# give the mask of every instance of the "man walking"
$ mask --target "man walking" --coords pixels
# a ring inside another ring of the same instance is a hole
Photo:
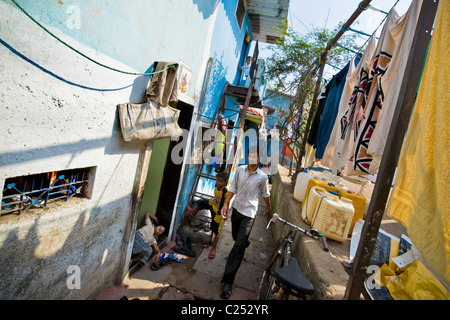
[[[228,299],[231,294],[232,286],[236,274],[241,264],[246,249],[250,243],[248,239],[254,223],[258,207],[258,196],[262,196],[267,206],[266,216],[268,216],[271,210],[270,196],[268,180],[268,176],[258,168],[259,160],[258,147],[253,147],[249,149],[248,165],[238,167],[221,211],[222,218],[226,221],[230,202],[234,195],[237,195],[232,206],[232,214],[231,218],[232,224],[232,236],[235,243],[229,254],[222,280],[223,286],[220,295],[223,299]]]

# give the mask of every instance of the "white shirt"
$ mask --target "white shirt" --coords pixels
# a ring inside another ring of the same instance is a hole
[[[251,218],[255,218],[258,207],[258,199],[260,194],[264,199],[270,196],[268,180],[268,176],[259,169],[249,175],[248,167],[247,165],[238,167],[231,185],[229,191],[235,194],[235,198],[231,207],[235,208],[240,213]]]
[[[155,244],[158,242],[157,241],[154,236],[154,226],[149,218],[148,217],[145,221],[146,225],[142,227],[138,230],[142,235],[144,239],[149,245]]]
[[[243,79],[245,79],[249,76],[250,66],[252,65],[244,64],[246,65],[242,66],[243,75]]]

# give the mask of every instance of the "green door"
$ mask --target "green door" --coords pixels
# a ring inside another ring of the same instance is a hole
[[[163,176],[170,143],[170,138],[162,139],[154,140],[152,150],[143,196],[137,227],[138,229],[145,224],[145,213],[148,212],[155,214],[158,203]]]

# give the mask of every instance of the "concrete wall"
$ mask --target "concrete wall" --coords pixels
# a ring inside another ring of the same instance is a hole
[[[46,172],[88,167],[95,167],[95,179],[90,198],[52,205],[41,212],[0,216],[0,299],[78,299],[95,298],[99,292],[122,280],[126,271],[152,150],[152,144],[123,142],[116,110],[117,103],[143,101],[150,77],[139,75],[127,75],[104,68],[79,55],[59,42],[34,23],[9,0],[0,0],[0,183],[3,190],[7,178]],[[194,106],[194,112],[210,116],[217,108],[225,83],[235,80],[239,58],[243,53],[245,32],[251,33],[247,15],[241,29],[237,25],[235,14],[237,0],[166,1],[152,0],[121,1],[84,0],[62,1],[44,0],[36,1],[16,0],[26,11],[58,37],[95,60],[117,69],[140,73],[150,71],[155,61],[181,61],[191,69],[189,88],[184,101]],[[177,227],[192,184],[193,167],[186,164],[180,181],[173,230]],[[71,266],[79,267],[81,284],[80,289],[69,289],[67,282],[75,274]],[[210,56],[213,60],[211,76],[205,84],[204,78]]]
[[[76,299],[95,298],[98,293],[121,280],[127,267],[138,211],[152,147],[142,143],[124,143],[121,133],[116,110],[117,103],[142,101],[149,78],[118,73],[94,64],[57,41],[39,27],[7,0],[0,0],[0,146],[0,186],[3,190],[6,178],[38,173],[95,166],[95,181],[90,199],[74,199],[68,203],[50,205],[48,209],[33,213],[0,216],[0,299]],[[181,3],[177,1],[58,1],[43,0],[39,1],[18,1],[29,13],[59,37],[82,52],[106,65],[126,71],[145,72],[156,61],[183,61],[192,71],[188,95],[194,103],[200,93],[209,47],[208,37],[216,6],[216,1],[190,1]],[[80,267],[80,289],[69,289],[66,282],[77,273],[71,266]],[[187,22],[180,29],[179,21]]]
[[[304,274],[315,287],[315,292],[314,299],[328,299],[339,300],[343,298],[349,277],[341,263],[344,259],[348,259],[349,249],[349,240],[342,243],[328,239],[329,252],[325,252],[322,248],[320,241],[298,232],[292,246],[292,255],[296,257]],[[291,177],[288,176],[288,169],[279,165],[278,172],[273,178],[271,193],[272,213],[278,213],[280,217],[296,225],[305,230],[309,230],[311,227],[301,219],[301,203],[295,200],[293,196],[293,191],[294,185],[291,185]],[[274,241],[286,235],[290,227],[284,225],[278,221],[272,228],[272,234]]]

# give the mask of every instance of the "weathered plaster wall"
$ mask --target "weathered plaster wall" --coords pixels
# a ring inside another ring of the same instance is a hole
[[[131,223],[130,208],[141,144],[130,144],[123,141],[116,113],[116,104],[128,101],[133,94],[135,76],[124,76],[94,65],[57,42],[9,4],[0,1],[1,25],[0,68],[2,72],[0,83],[0,139],[2,143],[0,158],[0,187],[7,178],[37,173],[84,167],[96,167],[95,178],[91,199],[76,200],[60,205],[51,205],[49,209],[34,214],[12,215],[0,217],[0,269],[1,276],[0,297],[4,299],[76,299],[89,297],[106,283],[111,283],[120,273],[119,267],[126,254],[123,246],[126,226]],[[73,265],[80,267],[81,289],[69,289],[66,284],[69,274],[66,269]],[[130,68],[78,43],[78,47],[95,58],[119,68]]]
[[[193,71],[188,95],[195,98],[198,82],[202,80],[205,61],[203,51],[209,49],[207,42],[211,21],[213,20],[218,0],[195,0],[189,1],[163,0],[119,0],[106,2],[101,0],[66,0],[62,1],[46,0],[33,1],[23,0],[15,0],[21,5],[36,19],[59,30],[66,35],[140,72],[144,72],[151,67],[154,61],[182,61]],[[9,0],[0,1],[10,4]],[[32,38],[31,34],[24,37]]]

